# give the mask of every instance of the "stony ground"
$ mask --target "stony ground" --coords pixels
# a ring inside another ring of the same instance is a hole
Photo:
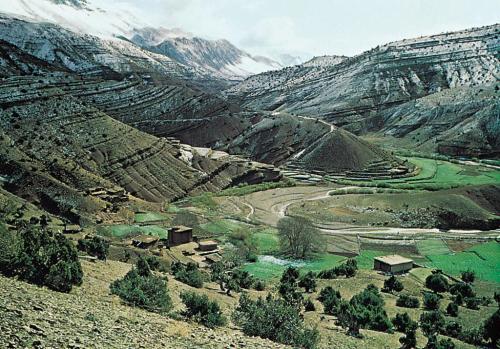
[[[156,314],[122,305],[118,298],[104,293],[104,284],[91,270],[85,278],[83,287],[74,289],[70,294],[58,293],[22,282],[0,276],[0,348],[173,348],[287,348],[264,339],[247,337],[236,329],[226,328],[213,330],[191,323],[175,320]],[[93,268],[85,267],[87,272]]]

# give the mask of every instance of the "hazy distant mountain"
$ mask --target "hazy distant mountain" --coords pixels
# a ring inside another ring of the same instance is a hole
[[[124,9],[94,0],[32,0],[28,2],[20,0],[13,0],[4,8],[0,7],[0,11],[23,16],[34,21],[54,23],[81,34],[90,34],[107,40],[117,37],[128,39],[143,48],[167,56],[173,60],[186,66],[198,70],[204,75],[212,75],[217,79],[240,80],[253,74],[282,68],[281,64],[268,58],[254,56],[237,48],[226,40],[208,40],[196,37],[179,29],[149,28],[147,22]]]

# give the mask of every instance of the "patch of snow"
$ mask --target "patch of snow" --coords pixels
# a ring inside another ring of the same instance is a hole
[[[261,262],[270,263],[285,266],[302,267],[306,265],[306,263],[299,261],[287,260],[278,258],[274,256],[268,255],[260,255],[262,256],[258,256],[258,261]]]

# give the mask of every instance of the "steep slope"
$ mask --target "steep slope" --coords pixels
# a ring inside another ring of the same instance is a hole
[[[392,177],[405,175],[410,169],[402,166],[402,162],[379,148],[361,140],[353,134],[322,121],[304,117],[294,116],[283,113],[273,113],[273,115],[263,118],[239,136],[228,145],[229,151],[242,154],[256,160],[277,165],[322,173],[341,175],[353,172],[362,172],[372,175],[386,175]]]
[[[212,156],[209,152],[188,147],[176,142],[146,134],[117,121],[95,108],[64,92],[51,83],[51,77],[14,77],[3,80],[0,89],[0,122],[2,133],[0,152],[3,164],[0,174],[6,182],[6,189],[14,194],[40,204],[48,211],[80,222],[82,217],[74,217],[75,210],[86,212],[90,215],[107,207],[106,201],[86,195],[95,188],[102,188],[111,192],[125,191],[134,197],[153,202],[162,202],[205,191],[216,191],[241,182],[258,183],[262,181],[279,179],[280,174],[271,167],[224,155]],[[67,85],[79,83],[71,76],[66,76]]]
[[[494,85],[500,77],[499,48],[500,25],[491,26],[394,42],[376,48],[354,57],[317,64],[313,61],[299,66],[253,76],[224,92],[230,100],[242,102],[245,106],[260,109],[293,112],[322,118],[356,133],[383,129],[386,125],[380,111],[444,90],[460,87],[469,87]]]

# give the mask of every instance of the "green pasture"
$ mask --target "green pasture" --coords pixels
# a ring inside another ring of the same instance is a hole
[[[469,269],[474,271],[479,279],[500,283],[500,244],[496,242],[490,242],[475,246],[465,251],[454,254],[444,255],[427,255],[428,261],[426,265],[433,268],[441,269],[445,272],[456,276],[460,275],[461,272]]]
[[[144,234],[147,235],[153,235],[157,236],[161,238],[167,238],[168,234],[167,230],[165,228],[155,225],[148,225],[144,226],[134,225],[111,225],[109,226],[101,226],[97,229],[97,233],[104,236],[110,236],[120,238],[124,238],[129,236],[140,235]]]
[[[430,239],[426,240],[419,240],[415,243],[420,254],[424,256],[431,255],[446,255],[451,253],[449,248],[443,240],[439,239]]]
[[[169,216],[165,214],[157,212],[142,212],[140,213],[136,213],[134,219],[136,223],[141,223],[155,221],[164,221],[169,219]]]

